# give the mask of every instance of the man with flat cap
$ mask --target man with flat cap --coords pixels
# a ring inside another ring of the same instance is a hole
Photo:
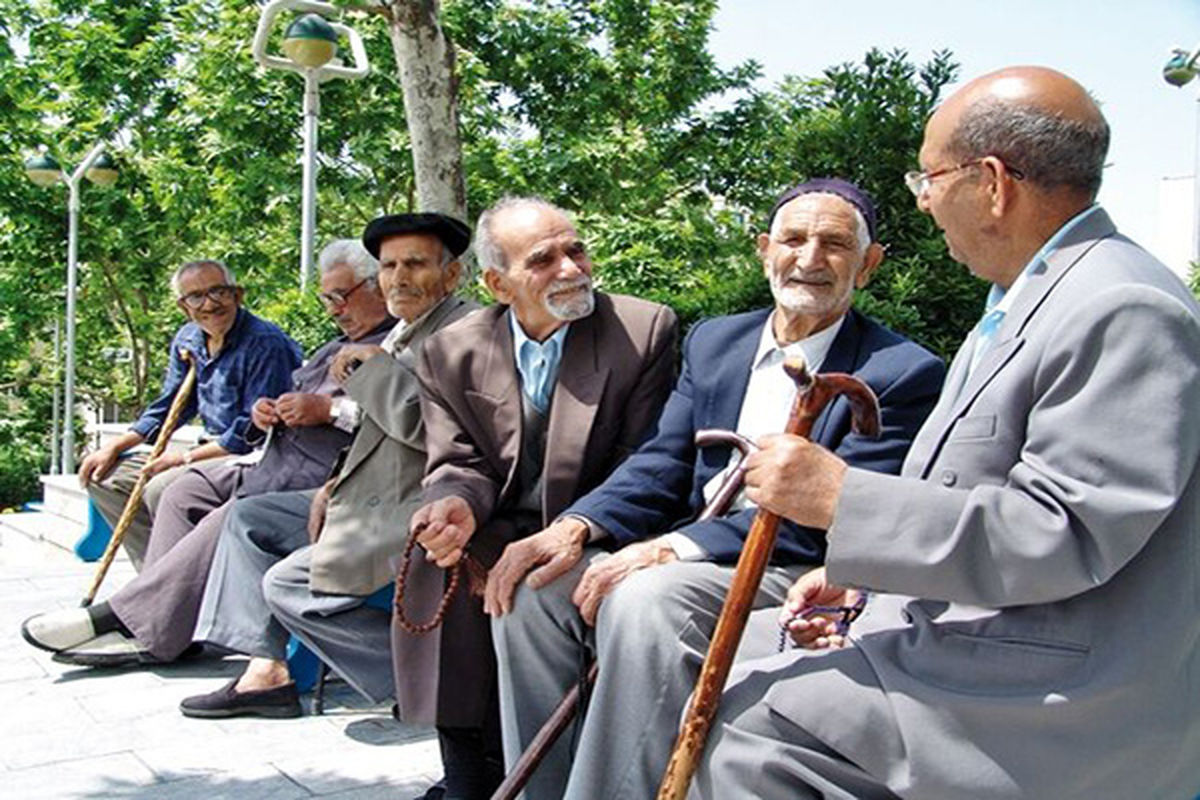
[[[746,481],[762,505],[795,520],[828,528],[827,567],[804,576],[788,597],[787,617],[814,605],[844,605],[869,589],[864,612],[841,637],[821,618],[790,624],[797,643],[814,647],[736,666],[696,781],[700,798],[817,798],[1193,798],[1200,785],[1200,306],[1171,270],[1121,234],[1096,200],[1109,141],[1109,126],[1088,91],[1063,74],[1042,67],[1011,67],[972,80],[942,104],[927,123],[917,171],[904,176],[920,207],[943,229],[951,256],[992,284],[987,312],[953,359],[943,396],[918,434],[900,476],[872,475],[794,437],[776,436],[753,460]]]
[[[480,215],[476,248],[488,288],[499,302],[441,331],[426,342],[419,366],[429,457],[422,506],[411,519],[419,541],[439,566],[451,566],[467,552],[477,565],[489,566],[507,542],[542,529],[573,501],[600,483],[649,431],[673,382],[677,320],[670,308],[638,299],[592,291],[592,263],[572,222],[563,210],[533,198],[507,198]],[[401,713],[437,722],[446,778],[446,799],[488,798],[503,772],[496,701],[495,666],[488,622],[479,599],[459,591],[440,630],[430,635],[441,649],[433,670],[413,667],[411,645],[421,641],[397,626],[394,647]],[[413,619],[428,619],[430,609],[407,606]],[[429,565],[417,564],[409,580],[416,580]]]
[[[252,656],[243,675],[214,692],[184,699],[181,712],[189,717],[296,716],[302,709],[284,657],[289,634],[293,633],[373,704],[393,696],[388,611],[364,604],[367,598],[393,581],[391,559],[404,547],[408,518],[418,503],[426,456],[414,361],[426,337],[475,308],[475,304],[454,295],[466,271],[459,257],[469,245],[471,231],[458,219],[435,213],[386,215],[369,223],[362,237],[365,248],[379,260],[379,282],[390,312],[400,320],[382,344],[348,347],[340,353],[332,371],[345,389],[344,412],[359,422],[354,438],[336,475],[320,490],[268,494],[236,502],[222,531],[200,611],[195,637]]]
[[[530,800],[652,798],[667,762],[685,700],[692,689],[756,507],[740,495],[727,515],[695,521],[731,466],[729,448],[697,450],[693,435],[703,428],[733,429],[752,440],[784,429],[796,388],[781,367],[785,358],[802,357],[812,371],[853,373],[873,388],[880,400],[883,434],[874,440],[851,433],[851,413],[845,397],[832,402],[815,424],[812,437],[861,469],[897,473],[913,436],[936,400],[944,374],[943,363],[929,352],[851,309],[854,288],[865,287],[882,260],[874,205],[860,188],[839,179],[812,179],[781,195],[756,243],[776,303],[772,308],[704,321],[693,327],[685,342],[683,370],[651,437],[601,485],[574,502],[544,531],[509,546],[490,574],[486,598],[498,654],[506,758],[511,765],[579,675],[586,652],[595,652],[600,671],[572,754],[570,737],[562,737],[531,780],[526,795]],[[755,605],[780,604],[791,582],[825,558],[824,531],[785,522]],[[586,540],[617,551],[611,555],[582,545]]]

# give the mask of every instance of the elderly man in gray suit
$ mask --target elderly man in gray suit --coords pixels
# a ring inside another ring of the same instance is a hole
[[[1049,68],[1015,67],[984,75],[949,98],[928,121],[918,171],[905,179],[943,232],[953,257],[993,284],[988,313],[965,341],[950,369],[943,395],[915,441],[899,478],[853,469],[817,446],[791,437],[772,437],[748,467],[748,492],[758,503],[801,523],[828,528],[827,566],[798,580],[782,617],[797,642],[815,650],[744,663],[726,692],[697,786],[700,797],[1125,798],[1194,796],[1200,787],[1200,560],[1196,529],[1200,522],[1200,307],[1170,270],[1119,233],[1095,201],[1108,143],[1108,125],[1084,88]],[[804,618],[814,605],[851,607],[867,591],[865,610],[844,635],[837,612]]]
[[[331,370],[345,389],[346,412],[358,420],[357,432],[336,475],[319,490],[278,492],[245,499],[234,504],[219,540],[194,637],[253,656],[241,676],[214,692],[184,699],[180,711],[189,717],[298,716],[302,709],[284,657],[290,630],[373,703],[393,696],[389,612],[365,605],[366,598],[393,580],[391,560],[404,545],[408,519],[418,502],[426,456],[414,361],[425,338],[473,309],[476,305],[453,294],[465,271],[458,258],[470,243],[470,230],[463,222],[440,213],[386,215],[371,222],[363,233],[363,246],[379,260],[379,281],[391,313],[401,320],[382,344],[343,348]]]

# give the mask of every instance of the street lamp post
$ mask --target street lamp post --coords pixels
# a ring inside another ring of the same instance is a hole
[[[302,124],[303,160],[300,285],[304,290],[312,270],[316,217],[316,186],[319,107],[319,83],[338,78],[356,79],[364,77],[370,69],[361,37],[347,26],[326,20],[323,15],[336,14],[337,8],[331,4],[312,0],[273,0],[263,8],[255,35],[252,50],[255,60],[264,67],[288,70],[302,75],[305,83]],[[267,42],[274,19],[284,10],[308,12],[291,23],[286,31],[283,46],[287,59],[267,54]],[[355,67],[347,67],[331,62],[336,53],[338,34],[346,36],[350,43]]]
[[[1192,81],[1200,71],[1200,45],[1194,51],[1188,51],[1179,47],[1172,48],[1170,57],[1163,68],[1163,77],[1166,82],[1179,88]],[[1195,129],[1193,191],[1194,204],[1192,218],[1193,225],[1192,236],[1191,259],[1193,264],[1200,263],[1200,93],[1196,99],[1196,113],[1197,119]]]
[[[68,187],[68,249],[65,340],[65,381],[63,407],[63,433],[61,439],[61,467],[64,474],[74,473],[74,397],[75,375],[75,308],[77,277],[78,223],[80,208],[80,186],[84,177],[101,186],[110,186],[116,177],[116,170],[111,159],[101,160],[107,143],[102,141],[96,144],[72,173],[68,174],[50,156],[43,154],[29,159],[25,164],[27,176],[38,186],[49,186],[62,180]]]

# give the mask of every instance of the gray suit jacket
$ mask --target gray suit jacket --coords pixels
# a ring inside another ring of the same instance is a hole
[[[1031,276],[980,363],[965,377],[974,341],[968,337],[951,367],[942,397],[913,444],[900,477],[850,469],[829,534],[827,564],[830,580],[877,590],[854,631],[877,684],[837,674],[837,655],[815,657],[805,683],[770,691],[767,703],[909,798],[1013,797],[1066,798],[1193,797],[1200,788],[1200,571],[1200,308],[1180,281],[1148,254],[1117,233],[1106,213],[1097,210]]]
[[[430,338],[422,349],[419,372],[429,457],[423,495],[425,503],[454,493],[470,503],[479,526],[468,549],[489,567],[507,542],[540,529],[577,498],[596,486],[639,444],[656,419],[673,383],[677,318],[669,308],[635,298],[597,293],[594,314],[573,323],[568,333],[549,414],[543,477],[542,515],[532,519],[511,509],[516,500],[522,422],[520,381],[515,362],[506,305],[486,307]],[[393,655],[401,717],[410,722],[434,721],[447,726],[479,726],[495,679],[490,632],[480,599],[459,591],[440,630],[425,636],[413,636],[393,625]],[[406,588],[434,585],[440,594],[444,573],[423,559],[416,559]],[[407,608],[414,619],[429,619],[436,603],[422,603],[414,591]]]
[[[396,358],[377,356],[366,361],[345,381],[345,392],[361,406],[362,419],[333,485],[322,533],[312,553],[310,584],[314,592],[366,596],[393,580],[390,559],[399,555],[407,535],[407,519],[419,505],[419,490],[425,463],[424,425],[420,411],[415,353],[427,336],[476,308],[476,304],[452,295],[441,302],[416,324],[405,330],[396,342]]]

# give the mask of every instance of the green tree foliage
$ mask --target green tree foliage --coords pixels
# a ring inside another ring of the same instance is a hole
[[[506,194],[539,194],[576,212],[604,288],[669,301],[687,321],[770,302],[752,241],[778,191],[804,178],[838,173],[861,182],[878,200],[890,259],[859,304],[945,354],[975,318],[982,289],[946,257],[940,237],[904,189],[900,176],[914,165],[923,122],[955,70],[946,53],[917,68],[903,53],[868,53],[863,60],[763,89],[753,61],[721,70],[706,48],[716,0],[447,0],[442,9],[444,28],[457,47],[458,95],[471,216]],[[127,419],[157,390],[169,335],[183,320],[166,287],[171,269],[191,257],[222,257],[240,277],[251,309],[279,322],[309,349],[334,332],[313,297],[301,297],[297,287],[300,190],[300,80],[294,75],[257,68],[249,51],[259,7],[235,0],[0,0],[0,144],[11,156],[0,161],[0,377],[10,422],[0,429],[1,474],[18,474],[14,489],[0,484],[0,506],[27,495],[34,467],[45,468],[54,368],[49,341],[53,318],[62,314],[66,231],[66,190],[35,188],[22,174],[21,159],[45,144],[63,165],[75,165],[98,138],[117,136],[121,178],[112,190],[85,185],[80,243],[78,393],[82,399],[120,403]],[[350,21],[365,40],[374,69],[364,81],[331,81],[322,87],[318,239],[355,235],[376,213],[412,209],[415,195],[400,85],[384,18],[358,13]],[[104,358],[116,348],[133,353],[127,364]]]

